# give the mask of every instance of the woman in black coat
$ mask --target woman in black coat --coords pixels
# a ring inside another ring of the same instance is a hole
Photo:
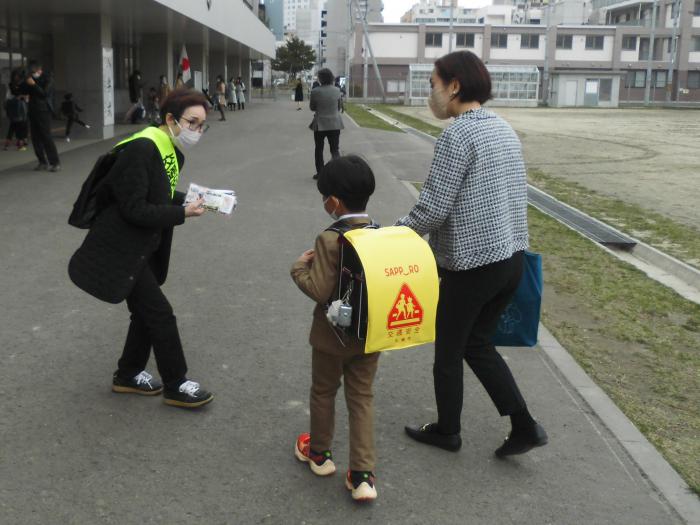
[[[304,98],[303,93],[303,85],[301,80],[299,80],[295,88],[295,95],[294,99],[298,106],[296,111],[300,111],[302,109],[301,105],[303,101]]]
[[[165,403],[186,408],[198,407],[210,402],[214,396],[186,377],[187,367],[172,307],[160,288],[167,276],[174,227],[184,223],[186,218],[200,216],[204,211],[201,200],[183,207],[184,194],[173,191],[185,158],[180,150],[196,144],[206,128],[206,98],[201,94],[184,88],[172,92],[161,106],[161,128],[148,128],[124,145],[117,146],[116,160],[98,193],[99,213],[81,247],[76,252],[69,263],[69,275],[75,284],[97,298],[115,304],[125,299],[132,317],[123,352],[113,379],[113,392],[155,395],[163,392]],[[152,347],[163,385],[145,371]]]

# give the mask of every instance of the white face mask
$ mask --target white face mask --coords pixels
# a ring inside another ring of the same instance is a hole
[[[339,217],[336,212],[337,212],[337,206],[332,212],[328,212],[331,218],[338,221]],[[324,207],[330,198],[331,197],[329,197],[323,201]]]
[[[183,150],[189,149],[198,143],[201,137],[202,133],[195,131],[191,130],[188,128],[184,128],[176,121],[177,126],[181,129],[179,135],[175,136],[169,126],[168,128],[170,132],[173,142]]]
[[[449,104],[456,94],[449,97],[446,94],[446,89],[433,89],[430,95],[428,102],[430,108],[435,117],[441,120],[444,120],[450,117],[448,108]]]
[[[38,72],[34,72],[33,74],[32,72],[32,76],[34,79],[38,79],[41,75],[42,74]]]

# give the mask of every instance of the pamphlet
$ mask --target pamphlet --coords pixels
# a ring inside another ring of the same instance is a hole
[[[234,190],[211,189],[191,182],[185,200],[185,205],[204,197],[203,207],[209,210],[218,212],[229,215],[233,212],[237,205],[237,198]]]

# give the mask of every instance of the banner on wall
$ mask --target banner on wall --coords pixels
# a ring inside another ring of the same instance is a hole
[[[103,84],[103,125],[105,126],[114,125],[115,120],[114,115],[114,79],[113,56],[113,48],[103,48],[102,52],[103,62],[102,76]]]

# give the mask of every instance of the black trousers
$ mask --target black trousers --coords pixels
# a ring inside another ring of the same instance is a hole
[[[36,157],[41,164],[58,165],[59,161],[58,153],[55,144],[51,135],[51,113],[47,111],[43,111],[28,115],[29,119],[32,142]]]
[[[9,125],[7,134],[6,138],[6,142],[9,143],[14,136],[18,142],[22,142],[26,140],[28,133],[27,129],[28,125],[26,121],[19,121],[13,122],[11,121]]]
[[[321,171],[324,165],[324,157],[323,153],[324,149],[324,142],[327,137],[330,149],[332,158],[336,158],[340,156],[339,151],[339,146],[340,130],[331,130],[329,131],[314,131],[315,149],[315,165],[317,175]]]
[[[76,123],[83,127],[86,127],[86,124],[81,120],[77,117],[68,117],[67,120],[65,134],[66,137],[69,137],[74,122],[75,123]]]
[[[171,388],[177,388],[186,378],[187,366],[174,314],[170,304],[160,288],[151,269],[146,266],[126,300],[128,308],[131,313],[131,320],[122,356],[118,363],[118,374],[124,378],[131,378],[144,370],[149,359],[151,348],[153,349],[159,373],[165,386]]]
[[[467,363],[484,387],[501,415],[510,415],[526,408],[525,402],[506,363],[491,342],[500,316],[510,302],[519,284],[523,269],[523,254],[519,251],[509,259],[469,270],[456,272],[440,269],[440,295],[437,312],[435,354],[433,373],[438,413],[438,427],[442,433],[459,433],[461,429],[461,414],[463,402],[463,359]]]

